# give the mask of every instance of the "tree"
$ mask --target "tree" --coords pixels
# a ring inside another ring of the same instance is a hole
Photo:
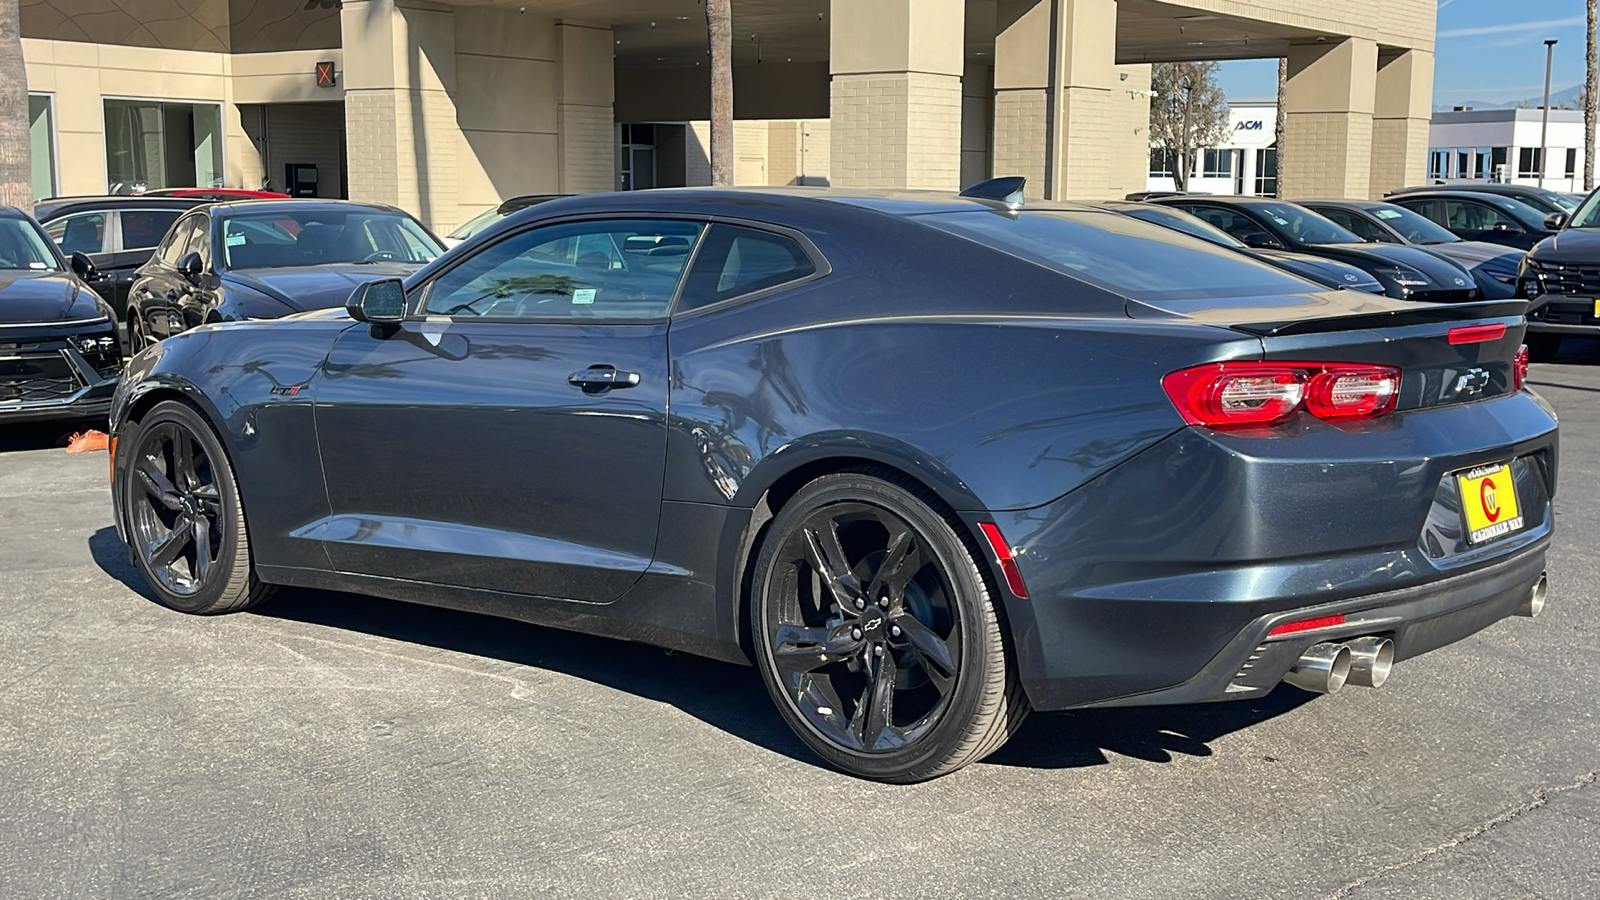
[[[734,180],[733,123],[733,102],[731,0],[705,0],[710,48],[711,78],[711,110],[710,131],[712,184],[716,186],[731,186]]]
[[[1197,150],[1214,146],[1229,136],[1229,112],[1227,102],[1217,81],[1219,64],[1214,62],[1155,63],[1152,72],[1152,102],[1150,124],[1151,143],[1174,157],[1174,174],[1177,190],[1186,190]]]
[[[1600,92],[1600,61],[1597,57],[1597,29],[1600,25],[1597,14],[1597,0],[1587,0],[1586,67],[1586,78],[1585,87],[1580,97],[1580,101],[1584,116],[1585,138],[1583,190],[1588,191],[1594,188],[1594,180],[1597,118],[1596,99]]]
[[[9,205],[28,210],[32,207],[32,179],[28,89],[21,42],[19,0],[0,0],[0,205]]]
[[[1286,87],[1288,79],[1288,57],[1281,57],[1278,62],[1278,73],[1274,146],[1275,172],[1275,183],[1282,185],[1285,171],[1286,97]],[[1282,192],[1275,192],[1280,196]]]

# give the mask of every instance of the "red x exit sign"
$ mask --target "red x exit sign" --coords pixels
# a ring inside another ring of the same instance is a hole
[[[335,87],[337,83],[334,61],[316,62],[315,66],[316,82],[318,87],[329,88]]]

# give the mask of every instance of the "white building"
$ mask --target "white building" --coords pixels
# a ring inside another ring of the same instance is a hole
[[[1275,138],[1276,104],[1271,101],[1230,101],[1230,136],[1223,144],[1196,152],[1187,189],[1192,192],[1229,195],[1275,196],[1277,191]],[[1153,145],[1150,155],[1150,167],[1146,190],[1169,191],[1176,190],[1174,171],[1176,167],[1176,155]]]
[[[1578,110],[1550,109],[1545,161],[1540,159],[1542,110],[1536,109],[1462,109],[1432,114],[1427,174],[1430,180],[1447,182],[1494,181],[1537,186],[1543,168],[1543,186],[1556,191],[1582,192],[1583,114]]]

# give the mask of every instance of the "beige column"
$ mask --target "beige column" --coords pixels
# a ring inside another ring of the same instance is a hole
[[[453,96],[456,81],[454,15],[450,9],[413,0],[343,0],[341,16],[343,47],[348,183],[351,199],[388,203],[405,209],[433,228],[447,230],[454,227],[458,211],[456,192],[456,159],[459,140]]]
[[[1338,198],[1367,198],[1371,192],[1374,96],[1377,67],[1377,44],[1372,40],[1354,38],[1311,44],[1291,44],[1288,56],[1288,80],[1284,89],[1286,171],[1280,174],[1279,194],[1288,199],[1319,197]]]
[[[614,79],[614,38],[611,28],[563,21],[555,25],[560,76],[557,121],[560,188],[561,193],[579,193],[615,190]]]
[[[830,61],[831,183],[836,186],[957,190],[960,181],[964,0],[830,0]]]
[[[1369,190],[1370,198],[1380,198],[1387,191],[1424,181],[1429,140],[1434,54],[1421,50],[1385,50],[1379,54],[1374,105],[1371,172]]]
[[[1053,41],[1051,0],[1002,0],[998,7],[995,70],[994,174],[1027,176],[1026,196],[1083,199],[1110,198],[1123,179],[1114,176],[1113,149],[1128,143],[1114,126],[1113,93],[1120,81],[1115,62],[1117,0],[1058,0]],[[1051,110],[1052,52],[1059,84],[1058,105]],[[1055,159],[1055,173],[1046,173],[1048,159]]]

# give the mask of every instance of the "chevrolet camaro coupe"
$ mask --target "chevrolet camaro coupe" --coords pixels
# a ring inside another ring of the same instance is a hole
[[[1285,681],[1311,691],[1383,684],[1393,665],[1543,605],[1557,466],[1557,421],[1524,381],[1522,301],[1426,304],[1322,287],[1219,246],[1102,208],[1020,203],[1009,191],[982,184],[965,195],[809,189],[665,190],[558,198],[511,215],[405,279],[374,279],[353,291],[345,309],[196,327],[134,357],[112,410],[115,523],[157,599],[176,610],[206,615],[245,608],[287,585],[355,591],[640,641],[756,666],[782,717],[820,758],[856,776],[904,783],[944,775],[1001,747],[1030,710],[1260,698]]]
[[[0,206],[0,424],[51,419],[104,418],[123,364],[122,346],[111,307],[87,283],[96,276],[93,266],[82,252],[66,258],[31,217],[14,208]]]

